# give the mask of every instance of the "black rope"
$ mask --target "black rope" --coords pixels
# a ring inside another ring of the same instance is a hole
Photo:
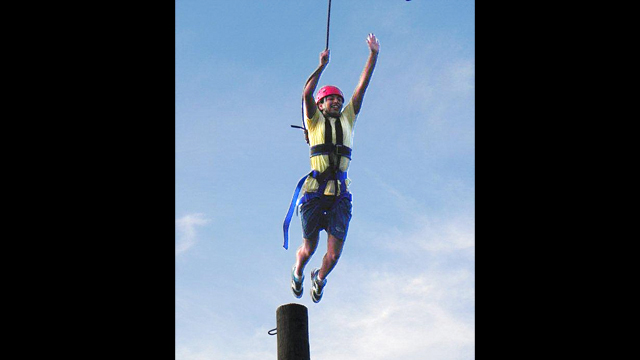
[[[272,336],[277,334],[277,328],[275,328],[268,331],[269,336],[270,335],[272,335]]]
[[[326,46],[325,50],[329,49],[329,36],[330,18],[331,4],[331,0],[329,0],[328,3],[328,8],[327,25],[327,29],[326,42]]]
[[[317,69],[307,80],[303,88],[303,93],[302,98],[301,109],[302,127],[294,125],[291,125],[292,128],[299,128],[303,130],[305,134],[305,139],[308,145],[309,144],[308,135],[305,122],[304,115],[304,90],[313,77],[318,73],[320,69]],[[331,0],[328,0],[328,7],[327,24],[326,41],[326,45],[325,50],[328,50],[329,46],[330,21],[331,4]]]

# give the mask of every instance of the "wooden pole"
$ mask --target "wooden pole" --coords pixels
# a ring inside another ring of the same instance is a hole
[[[307,308],[303,305],[292,303],[279,306],[276,312],[277,322],[277,360],[310,360],[309,340],[308,329],[308,313]]]

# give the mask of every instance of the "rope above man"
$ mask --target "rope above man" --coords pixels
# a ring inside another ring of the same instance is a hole
[[[295,297],[300,298],[303,292],[304,268],[317,248],[320,231],[324,229],[327,233],[327,250],[320,268],[311,270],[312,283],[311,296],[314,302],[319,302],[322,296],[327,277],[336,265],[341,256],[351,218],[352,196],[348,189],[350,181],[347,177],[347,171],[350,163],[354,127],[376,64],[380,46],[374,34],[369,34],[366,41],[370,51],[365,66],[355,90],[348,103],[343,107],[345,99],[341,90],[334,86],[324,86],[313,96],[321,75],[329,62],[329,48],[320,53],[320,64],[308,80],[304,89],[304,119],[309,138],[311,172],[303,177],[298,183],[283,226],[285,239],[284,248],[288,249],[288,228],[292,213],[297,203],[298,196],[301,190],[303,195],[300,200],[301,218],[303,233],[303,241],[296,254],[296,262],[293,267],[291,285]]]

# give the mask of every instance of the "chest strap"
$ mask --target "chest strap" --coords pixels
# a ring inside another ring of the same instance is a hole
[[[351,155],[352,149],[347,146],[339,144],[321,144],[310,147],[310,157],[321,155],[328,155],[333,153],[339,156],[343,156],[349,158],[351,161]]]

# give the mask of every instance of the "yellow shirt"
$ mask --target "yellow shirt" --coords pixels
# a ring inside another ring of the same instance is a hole
[[[325,135],[325,117],[318,108],[311,119],[305,119],[308,132],[310,147],[324,143]],[[352,148],[353,136],[353,131],[357,115],[355,114],[352,103],[350,101],[342,111],[339,120],[341,123],[343,134],[343,145]],[[320,155],[311,157],[310,161],[312,170],[322,172],[329,167],[329,155]],[[303,192],[313,192],[317,191],[319,185],[317,180],[309,176],[305,182],[302,189]],[[349,158],[343,156],[340,160],[339,169],[345,173],[348,169],[350,162]],[[335,181],[329,181],[324,192],[325,195],[335,195]],[[336,143],[335,121],[338,119],[328,118],[331,123],[332,137],[332,143]],[[350,183],[350,179],[346,179],[347,188]],[[338,196],[340,193],[340,189],[338,189]],[[338,181],[339,185],[342,182]]]

